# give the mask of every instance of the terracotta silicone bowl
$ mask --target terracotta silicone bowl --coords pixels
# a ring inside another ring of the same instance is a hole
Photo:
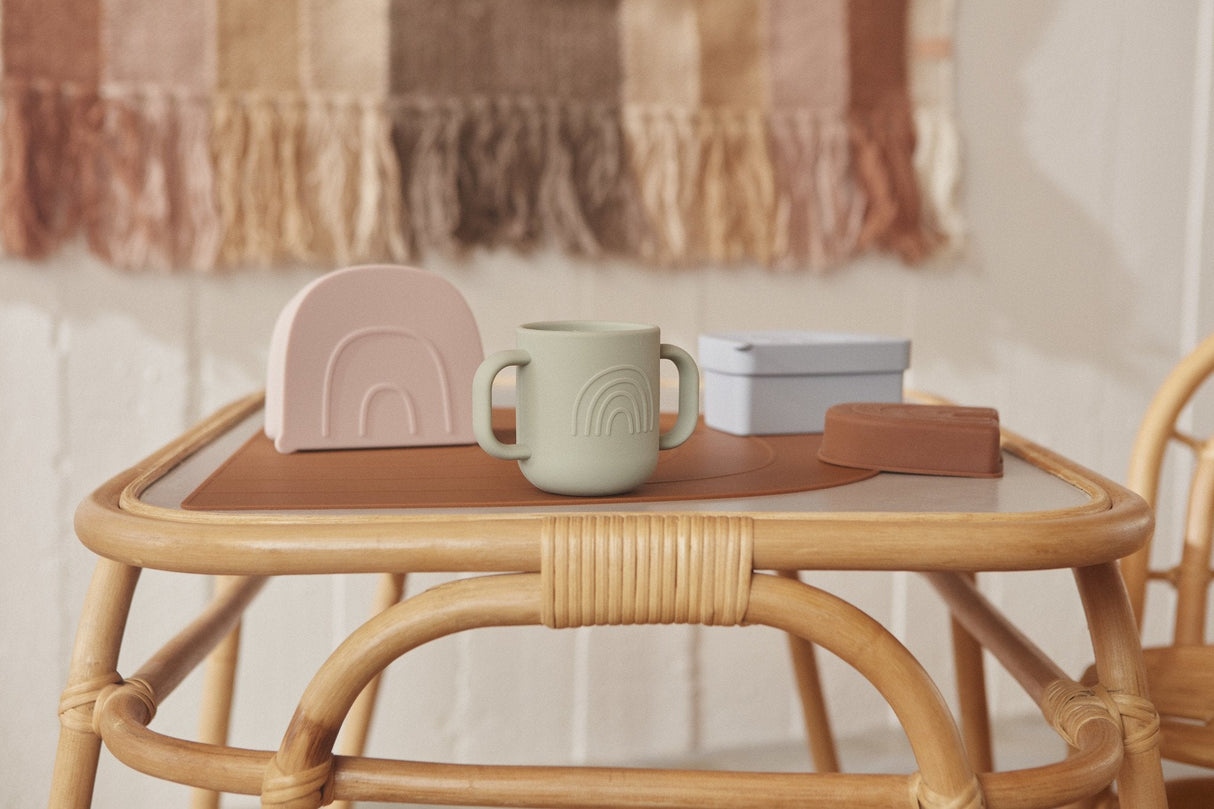
[[[827,409],[823,437],[817,457],[824,462],[844,466],[885,471],[952,476],[997,477],[1003,475],[998,413],[992,408],[867,402],[838,404]]]

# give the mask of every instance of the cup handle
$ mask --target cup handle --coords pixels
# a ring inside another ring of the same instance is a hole
[[[509,365],[524,366],[532,360],[526,351],[519,349],[511,349],[498,352],[489,356],[478,367],[473,380],[473,402],[472,415],[474,435],[479,445],[489,454],[502,460],[527,460],[531,454],[530,448],[522,444],[506,444],[498,440],[492,429],[492,385],[496,375]]]
[[[659,449],[669,449],[679,446],[691,436],[697,424],[699,415],[699,370],[693,358],[684,350],[674,345],[662,343],[660,347],[660,358],[672,361],[678,370],[679,378],[679,391],[678,414],[675,425],[668,431],[659,436]]]

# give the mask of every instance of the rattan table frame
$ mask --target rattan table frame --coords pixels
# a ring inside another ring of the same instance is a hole
[[[158,483],[260,413],[261,396],[251,396],[223,409],[150,458],[105,484],[79,506],[75,523],[80,540],[100,556],[86,600],[60,713],[61,729],[50,806],[88,807],[102,742],[128,767],[211,791],[260,794],[263,806],[311,808],[333,801],[365,800],[515,806],[806,806],[1043,807],[1100,796],[1115,782],[1124,807],[1164,807],[1157,718],[1147,698],[1138,634],[1116,563],[1146,543],[1152,526],[1150,509],[1135,494],[1009,431],[1003,434],[1005,457],[1078,493],[1076,504],[1040,510],[804,510],[794,497],[650,504],[635,508],[478,509],[377,513],[289,513],[188,512],[148,496]],[[789,632],[817,772],[792,774],[566,767],[478,766],[374,759],[333,751],[338,728],[368,721],[379,674],[393,660],[433,638],[476,627],[543,623],[551,627],[646,623],[765,624]],[[235,641],[241,614],[268,576],[358,572],[387,573],[375,615],[337,648],[306,689],[278,750],[252,751],[225,745]],[[961,720],[956,722],[926,671],[886,629],[851,604],[796,579],[801,570],[911,570],[925,575],[952,611],[961,694]],[[830,650],[870,680],[899,716],[919,769],[913,774],[837,774],[813,659],[815,645]],[[982,596],[973,579],[982,571],[1072,569],[1097,661],[1099,683],[1076,683]],[[1063,761],[1031,769],[993,772],[980,671],[985,648],[1011,673],[1073,750]],[[219,576],[214,602],[135,673],[118,674],[118,655],[140,571],[146,568]],[[157,705],[210,654],[204,713],[213,718],[196,741],[167,737],[148,728]],[[487,574],[450,582],[399,602],[404,574],[423,570]]]

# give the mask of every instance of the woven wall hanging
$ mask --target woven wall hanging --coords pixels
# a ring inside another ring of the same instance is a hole
[[[8,253],[36,259],[82,233],[93,251],[118,267],[210,268],[286,262],[337,265],[486,246],[519,249],[550,243],[582,256],[623,256],[662,266],[747,261],[778,267],[829,268],[870,249],[891,252],[912,263],[956,243],[961,229],[952,197],[957,171],[956,133],[951,111],[951,0],[190,0],[2,0],[3,127],[0,136],[0,237]]]

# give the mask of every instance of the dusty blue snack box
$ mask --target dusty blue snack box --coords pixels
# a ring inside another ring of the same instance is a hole
[[[814,433],[823,431],[826,410],[835,404],[846,402],[901,402],[904,372],[909,366],[910,340],[872,335],[809,331],[740,331],[700,335],[698,349],[703,385],[705,423],[712,428],[739,435],[758,434]]]

